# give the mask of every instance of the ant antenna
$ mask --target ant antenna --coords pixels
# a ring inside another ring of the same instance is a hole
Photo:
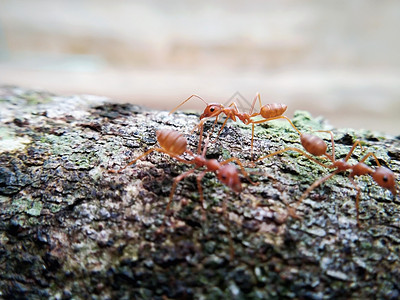
[[[209,104],[204,100],[204,99],[199,96],[195,94],[193,94],[173,109],[168,113],[170,114],[174,113],[177,109],[188,101],[192,98],[195,97],[201,100],[207,105]]]

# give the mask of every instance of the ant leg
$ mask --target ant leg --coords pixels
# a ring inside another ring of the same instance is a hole
[[[182,102],[168,113],[171,114],[177,110],[177,109],[188,101],[192,98],[195,97],[201,100],[207,105],[209,104],[204,100],[204,99],[197,95],[194,94],[192,95]]]
[[[356,183],[353,178],[349,175],[349,178],[353,185],[356,189],[357,190],[356,199],[356,212],[357,224],[359,228],[361,228],[361,224],[359,218],[359,201],[360,191],[361,191],[359,186]]]
[[[210,134],[208,134],[206,138],[205,143],[201,156],[204,157],[205,157],[207,148],[209,143],[210,138]],[[199,152],[198,154],[200,154]]]
[[[228,120],[231,119],[234,121],[236,121],[236,120],[235,116],[240,113],[235,102],[231,102],[228,107],[234,107],[234,112],[232,113],[228,113],[228,115],[225,111],[226,117],[226,118],[217,135],[213,141],[211,142],[214,143],[215,143],[222,131],[224,127],[225,127]],[[216,115],[216,119],[215,121],[211,132],[213,131],[216,124],[218,120],[219,115],[220,114]]]
[[[250,115],[252,115],[254,108],[257,98],[258,98],[260,107],[260,110],[262,105],[261,103],[260,94],[257,92],[252,104],[249,114]]]
[[[129,166],[133,164],[138,160],[146,156],[154,151],[164,152],[170,155],[172,155],[164,150],[165,149],[159,148],[152,148],[132,161],[128,163],[125,167],[121,168],[118,170],[108,170],[109,173],[119,173],[125,169]]]
[[[274,156],[287,151],[292,150],[290,151],[295,151],[305,156],[312,161],[323,167],[330,169],[336,168],[332,165],[327,165],[317,160],[305,152],[297,148],[291,147],[287,147],[285,148],[269,154],[258,159],[255,162],[262,160],[266,158]]]
[[[219,115],[217,115],[212,127],[210,131],[209,130],[210,136],[212,134],[218,121]]]
[[[254,161],[253,150],[254,135],[254,131],[255,127],[254,123],[252,123],[252,130],[251,145],[251,159],[252,163]]]
[[[374,153],[370,152],[366,154],[360,161],[360,162],[364,162],[369,156],[373,156],[373,157],[375,160],[379,168],[380,166],[381,168],[381,165],[378,160],[378,159]]]
[[[299,134],[301,137],[301,133],[297,128],[292,122],[290,119],[285,116],[276,116],[278,117],[273,117],[257,121],[255,121],[251,120],[252,126],[252,131],[251,150],[251,155],[252,159],[251,159],[253,162],[253,149],[254,131],[254,126],[255,124],[259,124],[273,120],[279,119],[283,119],[287,120],[290,124]],[[250,116],[253,117],[261,114],[259,113],[254,113],[254,114]],[[258,97],[260,102],[260,106],[261,108],[261,103],[260,96],[258,93]]]
[[[209,118],[205,118],[201,120],[200,121],[191,131],[190,134],[193,134],[194,133],[196,129],[200,128],[201,131],[204,124],[208,119]]]
[[[204,126],[204,122],[202,119],[199,124],[200,128],[199,139],[197,153],[199,154],[201,150],[202,141],[203,135]],[[192,132],[193,134],[194,129]]]
[[[239,110],[236,103],[235,102],[231,102],[228,106],[228,107],[232,107],[232,105],[235,109],[235,113],[239,113]]]
[[[295,209],[297,209],[297,208],[301,203],[310,193],[313,190],[321,184],[335,175],[341,171],[337,170],[327,175],[316,181],[310,186],[309,186],[296,203],[295,205]]]
[[[181,158],[161,148],[152,148],[132,161],[128,163],[125,167],[121,168],[118,170],[108,170],[109,173],[119,173],[125,169],[129,166],[133,165],[136,161],[146,156],[152,152],[156,151],[162,153],[168,154],[170,157],[174,158],[179,161],[188,164],[194,164],[194,162],[193,161],[189,161]]]
[[[251,123],[255,124],[259,124],[274,120],[281,119],[286,119],[295,130],[301,135],[301,133],[297,128],[292,122],[290,119],[285,116],[275,116],[277,117],[273,117],[257,121],[251,121]]]
[[[170,208],[170,206],[172,202],[173,197],[177,184],[184,178],[193,173],[196,169],[195,167],[194,169],[192,169],[183,173],[175,178],[174,181],[173,186],[172,184],[168,205],[167,203],[166,211],[168,212]]]
[[[333,162],[335,161],[335,148],[333,132],[329,130],[319,130],[315,132],[322,132],[329,133],[331,137],[332,152],[332,156],[330,158],[329,155],[327,154],[324,155]],[[347,159],[344,160],[347,161]]]
[[[262,106],[262,105],[260,97],[260,94],[258,93],[256,93],[256,95],[253,101],[250,112],[249,113],[250,117],[254,117],[260,115],[260,112],[253,113],[254,107],[257,99],[258,97],[260,107],[260,111]]]
[[[191,131],[191,135],[196,129],[196,128],[200,128],[199,139],[199,141],[197,151],[198,155],[201,151],[201,148],[203,136],[204,130],[204,126],[205,120],[206,122],[208,118],[204,118],[206,119],[201,120],[197,126]],[[214,122],[213,126],[210,131],[209,129],[208,136],[212,133],[218,120],[218,116],[216,116],[216,118]]]
[[[199,154],[201,151],[201,147],[204,129],[204,125],[205,121],[209,118],[201,120],[199,124],[201,124],[201,128],[199,141],[197,153]],[[217,115],[212,127],[208,132],[208,136],[211,135],[214,130],[215,126],[218,121],[218,117],[220,117]],[[196,128],[199,127],[198,125]],[[192,132],[193,133],[194,129]]]
[[[215,143],[219,136],[226,124],[229,119],[230,118],[226,118],[223,124],[214,140],[213,139],[212,143]],[[216,121],[214,124],[215,126]],[[214,126],[213,127],[214,129]]]
[[[349,159],[351,155],[354,151],[357,146],[361,146],[360,147],[362,150],[363,148],[360,141],[358,139],[353,145],[349,152],[346,156],[344,160],[344,161],[348,161],[348,159]],[[360,162],[363,162],[366,158],[362,161]]]
[[[260,109],[261,111],[262,105],[261,98],[260,97],[260,93],[257,92],[256,96],[258,97]]]
[[[192,160],[186,160],[174,155],[171,155],[171,157],[172,157],[180,162],[187,164],[194,164],[196,163]],[[191,152],[187,151],[188,153],[194,155]]]

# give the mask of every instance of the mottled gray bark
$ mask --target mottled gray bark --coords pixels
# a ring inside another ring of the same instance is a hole
[[[104,99],[92,96],[63,97],[12,87],[1,87],[0,92],[1,117],[0,138],[0,289],[2,298],[91,298],[96,299],[119,298],[179,298],[214,299],[231,297],[239,299],[298,298],[322,299],[329,298],[377,298],[396,299],[400,297],[400,202],[366,176],[356,179],[362,191],[360,209],[361,228],[356,227],[355,191],[346,174],[339,174],[314,190],[297,211],[304,216],[301,221],[287,216],[287,205],[294,203],[311,183],[329,172],[297,153],[289,152],[266,160],[247,170],[258,185],[252,185],[243,178],[243,191],[238,195],[220,183],[211,172],[202,180],[207,220],[203,219],[194,175],[180,182],[174,197],[173,212],[164,218],[172,180],[190,167],[156,151],[119,174],[108,173],[107,169],[117,169],[146,150],[156,146],[155,130],[162,128],[170,128],[184,133],[192,150],[196,150],[198,135],[189,133],[198,121],[198,115],[145,110],[135,105],[112,104]],[[376,153],[380,163],[391,168],[398,178],[400,170],[400,139],[386,137],[373,132],[334,129],[337,157],[343,158],[350,149],[354,139],[361,139],[368,150]],[[234,156],[247,165],[250,161],[250,127],[229,122],[217,142],[209,147],[207,156],[221,160]],[[274,122],[256,127],[255,152],[258,156],[289,146],[300,147],[298,134],[284,122]],[[297,112],[292,121],[303,131],[329,128],[321,119],[312,119],[306,112]],[[361,158],[364,152],[356,150],[351,161]],[[230,235],[235,254],[230,260]],[[228,220],[221,211],[226,200]]]

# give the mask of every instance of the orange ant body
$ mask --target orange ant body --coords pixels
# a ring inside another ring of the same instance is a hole
[[[301,143],[308,153],[294,147],[288,147],[270,154],[262,157],[257,160],[258,161],[290,150],[298,152],[318,164],[329,169],[335,169],[333,172],[319,179],[306,189],[296,204],[296,209],[300,204],[309,194],[313,190],[321,184],[335,175],[341,172],[350,171],[349,175],[349,179],[357,191],[356,200],[357,223],[360,227],[359,214],[359,197],[361,190],[354,180],[354,176],[366,175],[370,175],[375,182],[381,187],[389,190],[394,197],[396,194],[396,185],[394,173],[388,168],[381,166],[375,154],[370,152],[363,156],[361,160],[353,166],[347,162],[357,146],[361,146],[360,141],[356,141],[346,156],[343,160],[335,160],[335,148],[333,134],[331,131],[319,131],[331,134],[332,154],[327,154],[327,145],[321,137],[309,134],[300,134]],[[372,169],[364,163],[366,159],[371,156],[374,158],[378,166],[376,169]],[[328,165],[321,162],[308,154],[309,153],[315,156],[321,156],[328,159],[332,164]]]
[[[219,131],[214,141],[217,139],[228,121],[230,119],[236,122],[236,117],[246,125],[252,124],[251,152],[251,156],[253,156],[253,150],[254,130],[255,124],[259,124],[278,119],[286,119],[294,129],[301,135],[300,131],[296,127],[291,121],[291,120],[282,114],[287,110],[287,105],[277,103],[262,105],[259,92],[254,99],[249,113],[241,113],[238,108],[235,102],[233,102],[226,107],[219,103],[207,103],[204,99],[197,95],[192,95],[185,100],[172,110],[171,110],[170,114],[177,110],[181,106],[192,98],[195,97],[203,101],[207,105],[200,117],[200,122],[198,126],[200,129],[200,133],[199,150],[200,148],[204,122],[209,118],[216,117],[211,131],[212,132],[218,120],[219,115],[225,114],[226,118]],[[254,108],[257,99],[259,100],[260,110],[261,111],[253,113]],[[252,118],[260,116],[264,119],[258,120],[253,120]]]
[[[156,131],[157,138],[160,148],[152,148],[129,163],[124,167],[118,170],[109,170],[109,172],[118,173],[122,171],[140,159],[155,151],[165,153],[179,161],[188,164],[192,164],[196,167],[188,171],[183,173],[175,178],[171,189],[169,202],[166,209],[168,211],[177,185],[182,179],[191,174],[197,169],[203,167],[207,168],[197,175],[197,182],[200,199],[203,208],[203,194],[201,184],[201,180],[207,172],[214,172],[220,181],[229,187],[234,191],[238,193],[242,191],[242,186],[239,178],[237,169],[231,164],[227,164],[230,162],[236,162],[239,166],[243,175],[251,182],[241,162],[236,158],[231,158],[219,163],[216,159],[207,159],[205,156],[208,140],[208,138],[202,154],[195,154],[187,148],[187,140],[182,134],[176,131],[164,129]],[[180,157],[178,157],[185,153],[193,157],[191,160],[186,160]]]

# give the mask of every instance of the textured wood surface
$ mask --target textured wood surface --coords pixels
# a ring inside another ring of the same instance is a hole
[[[206,219],[202,219],[195,177],[188,177],[179,184],[173,199],[173,212],[165,217],[165,210],[173,178],[192,167],[180,163],[164,154],[155,152],[119,174],[108,173],[107,169],[117,169],[146,150],[156,146],[155,131],[162,128],[178,130],[186,135],[190,149],[196,150],[198,135],[189,133],[198,121],[198,115],[147,110],[139,106],[112,104],[106,99],[92,96],[73,96],[65,97],[13,87],[1,87],[0,92],[1,119],[0,128],[0,296],[4,298],[106,299],[137,298],[163,299],[168,298],[207,299],[230,298],[242,299],[295,298],[319,299],[332,298],[376,298],[397,299],[400,295],[400,201],[366,176],[356,179],[362,190],[360,212],[362,228],[357,228],[355,208],[355,192],[346,174],[336,176],[313,191],[298,209],[301,221],[287,216],[287,205],[293,204],[309,185],[328,171],[296,153],[289,152],[264,161],[246,169],[258,185],[252,185],[243,178],[243,191],[238,195],[220,183],[212,173],[206,175],[202,182],[205,197]],[[400,141],[371,132],[346,129],[333,129],[338,159],[344,157],[355,139],[360,139],[367,150],[375,152],[380,162],[394,170],[398,180],[400,169]],[[222,160],[235,156],[247,165],[250,161],[250,127],[229,122],[217,143],[211,145],[207,152],[208,157]],[[300,147],[298,134],[284,122],[272,122],[256,128],[255,149],[258,156],[289,146]],[[292,120],[301,131],[331,129],[322,119],[313,119],[307,112],[297,112]],[[352,162],[361,157],[364,152],[357,150],[352,157]],[[230,240],[233,244],[234,258],[230,259]],[[223,214],[223,202],[227,204],[227,215]]]

